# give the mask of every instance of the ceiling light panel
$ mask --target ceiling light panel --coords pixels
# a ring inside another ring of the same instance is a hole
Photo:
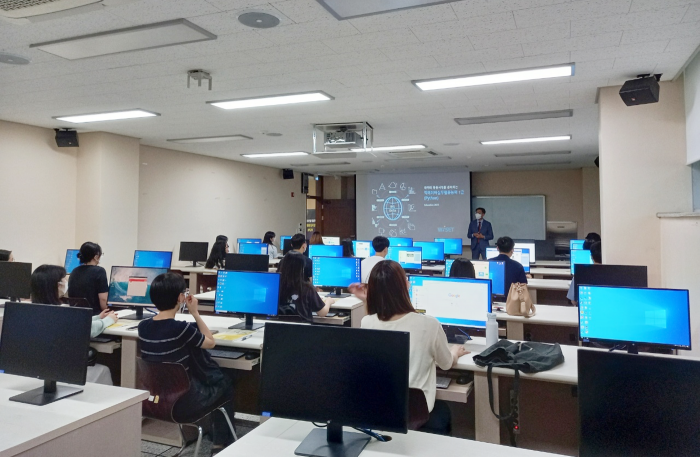
[[[282,105],[333,100],[333,97],[321,91],[315,91],[304,93],[275,95],[260,97],[254,97],[223,101],[209,101],[205,103],[227,110],[269,106]]]
[[[351,0],[318,0],[333,16],[340,20],[390,12],[398,10],[412,8],[428,6],[443,3],[449,3],[457,0]]]
[[[244,135],[229,135],[227,136],[220,136],[204,137],[194,138],[172,139],[166,140],[170,142],[185,144],[200,143],[207,143],[224,142],[233,141],[248,140],[252,140],[252,138]]]
[[[281,153],[271,153],[249,154],[242,154],[242,157],[251,158],[270,158],[278,157],[301,156],[305,156],[309,154],[305,152],[283,152]]]
[[[85,123],[106,121],[119,120],[134,119],[139,118],[160,116],[160,114],[139,109],[135,109],[131,110],[127,110],[111,112],[87,114],[59,116],[53,117],[53,119],[73,123]]]
[[[573,163],[570,161],[558,161],[554,162],[544,162],[522,163],[516,163],[506,164],[507,167],[513,167],[536,166],[559,165],[567,165]]]
[[[46,52],[69,60],[73,60],[117,53],[149,49],[216,39],[215,35],[184,19],[169,21],[121,29],[30,45],[30,48],[36,48]]]
[[[479,142],[483,145],[496,145],[507,144],[530,143],[541,142],[564,141],[571,140],[572,136],[570,135],[566,135],[562,136],[543,137],[531,138],[513,139],[503,140],[483,141]]]
[[[549,152],[534,152],[516,153],[512,153],[494,154],[494,156],[499,158],[520,157],[546,156],[557,155],[567,155],[571,154],[571,151],[551,151]]]
[[[472,125],[493,123],[512,122],[560,118],[573,117],[573,110],[569,109],[567,110],[562,110],[542,112],[524,113],[477,117],[465,118],[455,118],[455,122],[460,125]]]
[[[568,64],[526,69],[477,74],[464,76],[446,78],[411,81],[420,89],[426,91],[453,88],[466,87],[533,80],[561,77],[573,76],[575,66],[572,62]]]
[[[374,147],[370,149],[366,149],[360,148],[351,149],[352,152],[362,152],[369,151],[373,152],[396,151],[409,151],[425,149],[428,147],[422,144],[418,145],[396,146]]]

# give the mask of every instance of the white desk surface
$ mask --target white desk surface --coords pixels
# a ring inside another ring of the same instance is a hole
[[[542,275],[551,276],[564,277],[570,279],[572,276],[569,269],[557,268],[532,267],[531,267],[530,272],[531,275]]]
[[[372,439],[359,456],[364,457],[387,457],[392,456],[421,457],[430,457],[438,455],[447,455],[481,457],[553,457],[559,455],[463,439],[412,431],[407,434],[387,433],[393,437],[391,441],[384,443]],[[283,419],[271,418],[217,455],[221,457],[241,457],[292,456],[297,447],[314,427],[311,423]],[[343,431],[355,431],[347,427]]]
[[[566,326],[578,327],[578,307],[572,306],[564,306],[542,305],[536,304],[536,312],[535,316],[528,318],[521,316],[515,316],[509,315],[505,312],[496,312],[496,319],[500,321],[516,321],[522,323],[527,323],[541,325]]]
[[[534,262],[534,265],[538,267],[543,267],[566,268],[570,268],[570,261],[553,261],[541,260],[543,261],[538,261]]]
[[[41,407],[8,400],[13,396],[42,386],[44,381],[0,373],[0,435],[0,457],[7,457],[19,454],[100,419],[139,403],[148,398],[148,392],[144,391],[89,383],[82,387],[84,392]]]
[[[336,309],[347,310],[351,310],[363,305],[363,302],[355,296],[351,296],[349,297],[341,298],[334,303],[330,308]],[[210,301],[215,301],[216,290],[207,292],[195,295],[194,296],[197,300]],[[323,297],[329,294],[329,292],[322,292],[318,293]]]
[[[570,279],[539,279],[536,278],[532,279],[528,279],[528,288],[534,289],[545,290],[555,290],[568,291],[571,281]]]

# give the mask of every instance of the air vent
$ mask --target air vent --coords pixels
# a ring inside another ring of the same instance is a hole
[[[421,150],[419,151],[393,151],[385,153],[392,158],[388,160],[398,160],[419,159],[434,158],[440,155],[434,151],[426,150]]]
[[[455,118],[455,122],[460,125],[470,125],[494,123],[511,122],[548,119],[572,117],[573,115],[573,110],[570,109],[566,110],[552,111],[542,112],[522,113],[501,115],[466,118]]]
[[[55,13],[71,9],[83,7],[92,4],[101,3],[103,0],[0,0],[0,15],[7,18],[20,19],[35,16]]]

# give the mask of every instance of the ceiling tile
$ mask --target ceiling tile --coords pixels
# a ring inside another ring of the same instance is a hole
[[[487,71],[501,71],[514,69],[527,68],[568,63],[571,61],[569,52],[558,53],[510,59],[487,61],[483,62]],[[563,81],[567,81],[571,78],[554,78],[546,80],[554,84]]]
[[[220,12],[188,18],[191,22],[219,36],[235,33],[252,32],[259,30],[247,26],[238,21],[238,17],[245,12],[250,12],[251,9],[239,9],[234,11]],[[251,10],[271,14],[279,19],[281,24],[276,27],[282,27],[293,24],[293,21],[275,9],[268,5],[264,5]],[[274,28],[268,30],[275,30]]]
[[[687,23],[691,23],[700,21],[700,3],[694,4],[689,7],[688,10],[683,18],[682,22]]]
[[[389,31],[370,33],[349,37],[323,40],[324,43],[336,52],[346,52],[350,50],[372,49],[418,43],[420,42],[410,29],[398,29]]]
[[[515,29],[516,27],[512,13],[508,12],[479,17],[469,18],[463,20],[424,26],[416,26],[412,27],[414,34],[423,42],[442,40],[460,39],[464,39],[472,35],[497,32]]]
[[[596,35],[582,36],[566,39],[523,44],[523,53],[527,56],[556,53],[554,52],[573,51],[602,48],[611,46],[618,45],[622,36],[622,32],[614,32]]]
[[[469,63],[508,59],[523,57],[522,45],[516,44],[517,45],[506,46],[494,48],[490,48],[444,55],[436,55],[435,58],[441,66],[452,66],[469,62]]]
[[[398,28],[402,28],[455,21],[457,17],[449,4],[438,4],[417,8],[413,8],[397,11],[356,18],[348,20],[356,29],[363,33],[379,32]]]
[[[634,13],[639,11],[643,11],[654,10],[679,6],[686,6],[695,3],[699,3],[698,0],[633,0],[630,10],[630,13]]]
[[[570,38],[569,22],[560,22],[540,27],[526,28],[520,28],[515,30],[509,31],[470,36],[470,40],[475,49],[481,49],[498,47],[511,45],[515,43],[525,44],[539,41]]]
[[[618,57],[625,57],[631,55],[645,54],[651,52],[663,52],[667,47],[669,40],[663,40],[644,43],[634,44],[628,44],[617,46],[606,47],[594,49],[578,50],[572,51],[571,56],[571,60],[577,64],[576,71],[578,75],[578,67],[580,62]]]
[[[631,0],[590,0],[586,1],[576,1],[534,8],[519,10],[514,12],[516,22],[519,28],[540,26],[560,22],[579,20],[618,14],[626,14],[629,10]]]
[[[204,0],[168,0],[166,8],[160,0],[140,0],[122,5],[110,7],[109,12],[114,15],[127,20],[135,24],[145,24],[181,18],[188,18],[220,12],[220,10]]]
[[[468,52],[474,49],[470,40],[466,39],[460,39],[444,41],[438,41],[426,43],[416,43],[408,45],[382,48],[382,52],[391,60],[398,60],[409,59],[414,57],[431,56],[436,56],[449,53],[451,54]]]
[[[208,3],[222,11],[238,10],[257,7],[269,5],[269,0],[206,0]]]
[[[463,0],[452,4],[453,9],[460,19],[502,12],[508,12],[523,9],[569,2],[570,0]]]
[[[634,44],[667,39],[692,37],[696,37],[700,40],[700,22],[692,22],[666,26],[624,31],[621,44]]]
[[[688,57],[692,56],[700,44],[700,38],[678,38],[670,40],[667,47],[666,46],[665,52],[672,53],[689,56]]]
[[[338,22],[324,7],[315,0],[287,0],[285,1],[276,1],[270,2],[273,6],[295,22],[300,23],[319,21],[327,21]]]
[[[293,60],[303,58],[313,57],[320,58],[325,55],[329,55],[334,54],[334,50],[324,44],[325,42],[315,41],[313,42],[305,42],[297,44],[292,44],[281,46],[269,47],[261,49],[246,51],[247,54],[263,62],[276,62]]]
[[[355,35],[359,35],[360,32],[347,21],[329,22],[331,21],[320,21],[321,22],[295,24],[286,26],[279,26],[271,29],[261,30],[258,33],[266,39],[278,45],[284,45],[293,42],[297,43],[311,41]]]
[[[619,15],[614,15],[592,19],[578,20],[571,21],[571,36],[589,35],[622,30],[647,29],[650,27],[654,27],[680,23],[687,9],[687,5],[682,7],[669,8]]]

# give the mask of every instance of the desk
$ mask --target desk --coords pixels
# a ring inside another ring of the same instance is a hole
[[[359,456],[364,457],[384,457],[391,456],[422,457],[441,455],[484,457],[553,457],[557,454],[552,454],[491,444],[480,442],[413,431],[409,431],[408,434],[389,433],[393,439],[385,444],[372,439]],[[264,457],[293,456],[296,448],[314,427],[311,423],[283,419],[271,418],[217,455],[221,457]],[[353,430],[346,428],[348,432]]]
[[[533,303],[537,303],[537,290],[551,290],[568,292],[571,280],[557,279],[538,279],[528,279],[528,289]]]
[[[524,324],[557,326],[562,327],[578,327],[578,307],[540,305],[536,305],[536,312],[535,316],[528,318],[520,316],[513,316],[509,315],[504,312],[496,312],[496,318],[497,320],[506,322],[507,330],[507,337],[512,340],[524,340]]]
[[[141,420],[141,402],[148,398],[148,392],[89,383],[83,386],[84,392],[41,407],[9,401],[9,397],[42,386],[44,381],[0,373],[0,457],[14,456],[35,457],[49,456],[56,457],[90,456],[102,454],[117,457],[132,457],[140,454]]]
[[[543,260],[541,261],[536,261],[533,265],[537,267],[543,267],[564,268],[570,268],[570,261],[551,261]]]
[[[531,267],[530,272],[531,275],[538,279],[543,279],[544,276],[551,276],[569,279],[573,278],[569,270],[571,269],[557,268]]]

